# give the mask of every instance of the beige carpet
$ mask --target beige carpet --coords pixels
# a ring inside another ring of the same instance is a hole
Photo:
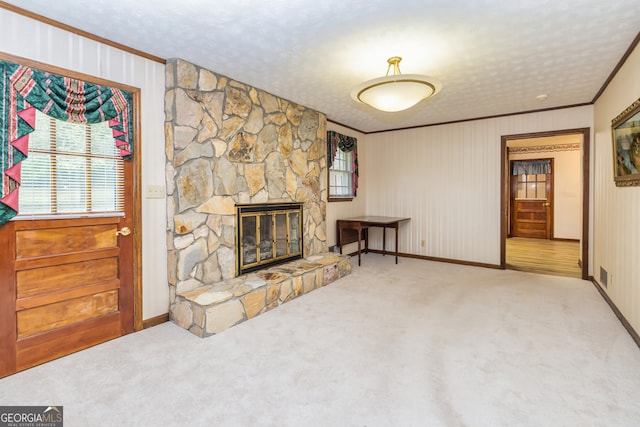
[[[395,266],[393,258],[369,253],[352,275],[215,336],[202,340],[168,323],[90,349],[0,380],[1,405],[64,405],[65,426],[613,426],[637,426],[640,422],[640,351],[589,281],[576,279],[403,259]]]

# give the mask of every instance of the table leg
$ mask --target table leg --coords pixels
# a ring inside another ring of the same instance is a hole
[[[366,229],[363,229],[365,244],[365,253],[368,254],[368,228],[364,228]]]
[[[398,226],[396,226],[395,229],[395,262],[397,265],[398,261]]]
[[[382,251],[383,253],[383,257],[386,253],[386,227],[383,226],[383,247]]]

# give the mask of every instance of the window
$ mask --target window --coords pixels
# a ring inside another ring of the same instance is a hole
[[[121,214],[124,210],[124,169],[123,160],[114,142],[113,132],[107,121],[95,124],[81,124],[62,121],[48,116],[36,110],[36,129],[30,134],[28,157],[22,162],[21,183],[19,196],[20,216],[31,215],[98,214]]]
[[[349,136],[343,135],[333,131],[327,131],[327,145],[329,185],[328,201],[349,201],[356,197],[358,182],[357,139]]]
[[[333,163],[329,171],[329,198],[346,198],[351,199],[354,197],[353,190],[353,181],[352,152],[344,152],[338,148]]]
[[[517,198],[522,199],[547,199],[546,190],[546,174],[520,174],[517,179]]]
[[[518,160],[512,161],[512,168],[511,175],[516,179],[515,183],[516,199],[529,199],[546,200],[548,188],[549,184],[547,175],[552,173],[552,159],[533,159],[531,160]]]

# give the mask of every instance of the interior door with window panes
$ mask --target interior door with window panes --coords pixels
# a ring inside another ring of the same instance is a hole
[[[511,177],[510,237],[520,237],[548,239],[552,238],[552,231],[553,217],[552,213],[553,173],[547,174],[523,174]]]

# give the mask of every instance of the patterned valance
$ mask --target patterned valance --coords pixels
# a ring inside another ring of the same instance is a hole
[[[347,136],[334,131],[327,131],[327,158],[328,168],[331,168],[336,154],[336,150],[339,149],[344,152],[352,152],[353,188],[353,196],[357,194],[359,170],[358,171],[357,148],[357,139],[354,137]]]
[[[18,214],[18,197],[21,171],[20,164],[28,155],[29,134],[35,129],[35,109],[55,119],[74,123],[93,124],[108,121],[113,133],[114,141],[124,159],[131,160],[133,145],[132,93],[115,88],[98,85],[50,73],[35,68],[0,60],[0,224],[4,223]]]
[[[514,161],[512,165],[512,176],[523,175],[546,174],[551,174],[551,162],[548,158],[547,160],[532,160]]]

